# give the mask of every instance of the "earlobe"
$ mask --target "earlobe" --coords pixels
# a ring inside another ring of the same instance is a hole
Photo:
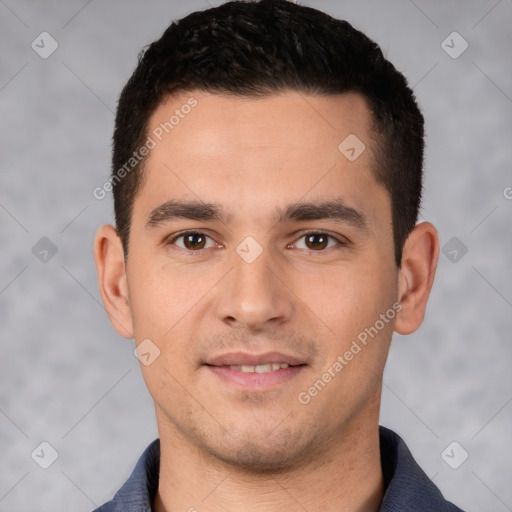
[[[399,273],[398,297],[402,307],[397,317],[394,328],[400,334],[409,334],[418,329],[423,321],[428,298],[433,284],[439,253],[439,242],[436,228],[430,223],[424,222],[416,225],[404,244],[401,267]]]
[[[133,338],[132,314],[131,315],[123,249],[121,241],[114,227],[110,225],[103,225],[97,232],[94,245],[94,254],[96,265],[100,292],[106,311],[113,326],[120,335],[127,338]]]

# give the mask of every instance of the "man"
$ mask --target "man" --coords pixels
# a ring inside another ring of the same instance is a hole
[[[255,2],[232,2],[190,15],[171,26],[146,50],[120,97],[115,125],[111,187],[114,195],[116,227],[102,226],[95,240],[95,254],[102,297],[112,323],[122,336],[135,339],[145,381],[154,400],[159,436],[144,453],[126,484],[100,511],[375,511],[457,511],[418,467],[401,438],[378,424],[383,371],[393,331],[407,335],[421,326],[440,251],[436,229],[428,222],[416,224],[421,194],[423,154],[423,118],[404,78],[383,56],[377,45],[344,21],[336,20],[319,11],[281,0]]]

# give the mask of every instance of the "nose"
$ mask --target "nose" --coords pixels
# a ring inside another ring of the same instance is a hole
[[[249,262],[234,253],[235,267],[221,284],[218,290],[219,295],[216,314],[219,319],[233,327],[241,327],[252,330],[261,330],[269,327],[273,328],[289,320],[295,309],[291,287],[287,280],[283,267],[278,265],[268,249],[263,249],[262,253],[253,261]]]

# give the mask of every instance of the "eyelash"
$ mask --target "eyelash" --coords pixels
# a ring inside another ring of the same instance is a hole
[[[328,239],[333,240],[337,243],[337,247],[345,247],[348,245],[348,241],[343,238],[339,238],[325,231],[317,230],[312,230],[304,233],[297,239],[297,241],[308,236],[317,234],[326,235]],[[212,240],[210,236],[201,231],[189,230],[178,234],[164,244],[167,245],[174,245],[177,240],[191,234],[204,236]],[[176,246],[175,248],[192,256],[192,255],[201,254],[205,250],[210,248],[204,248],[195,250],[191,250]],[[336,247],[330,247],[320,250],[307,250],[311,253],[321,253],[326,252],[328,249],[332,249]]]

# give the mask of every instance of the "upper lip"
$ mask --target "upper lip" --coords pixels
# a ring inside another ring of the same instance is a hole
[[[304,360],[298,357],[293,356],[274,351],[257,354],[252,354],[244,352],[235,352],[220,354],[208,359],[205,364],[215,366],[224,366],[237,365],[254,366],[262,364],[281,363],[285,363],[291,365],[296,365],[307,364]]]

